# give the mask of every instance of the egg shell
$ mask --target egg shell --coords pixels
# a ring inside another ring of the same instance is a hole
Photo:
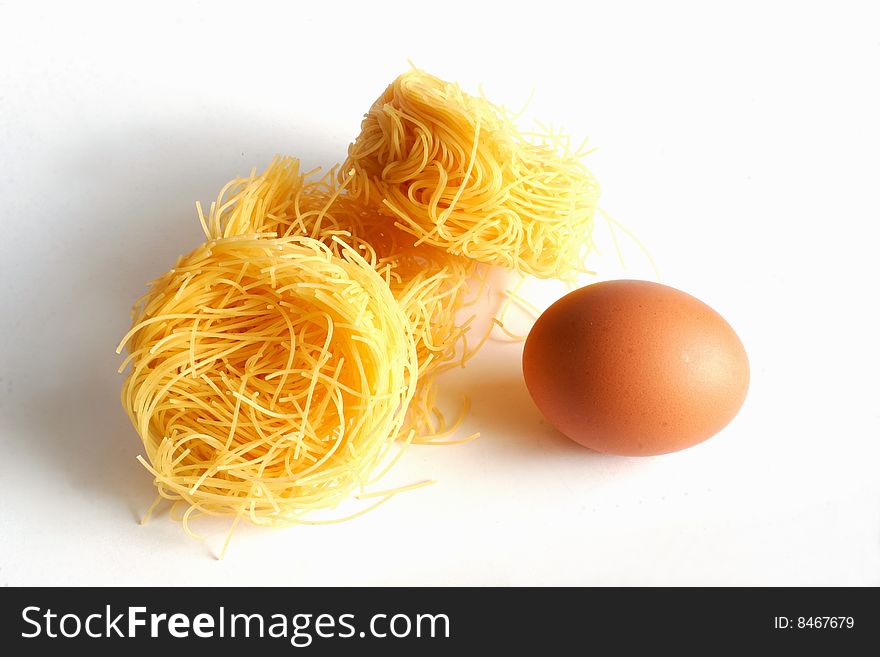
[[[571,439],[594,450],[621,455],[656,455],[684,449],[708,439],[728,424],[742,407],[749,384],[749,362],[741,341],[726,320],[701,300],[671,287],[647,281],[617,280],[593,284],[571,292],[548,308],[534,324],[523,349],[523,373],[530,394],[546,419]]]

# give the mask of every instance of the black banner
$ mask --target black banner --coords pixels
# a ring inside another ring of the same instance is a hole
[[[0,623],[3,646],[11,646],[15,655],[30,649],[55,652],[65,648],[88,650],[90,654],[118,654],[130,647],[160,647],[164,654],[188,654],[207,649],[213,654],[233,654],[252,648],[268,654],[347,654],[356,650],[380,650],[385,654],[453,654],[462,649],[486,649],[524,654],[628,654],[647,649],[656,654],[715,654],[720,651],[809,648],[829,654],[856,654],[856,647],[877,646],[880,639],[880,606],[876,589],[635,589],[462,588],[306,589],[55,589],[24,588],[3,590]]]

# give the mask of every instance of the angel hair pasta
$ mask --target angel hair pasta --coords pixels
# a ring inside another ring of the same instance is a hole
[[[276,239],[242,236],[211,240],[178,261],[176,267],[156,281],[136,307],[133,327],[119,348],[128,343],[131,369],[122,389],[122,402],[143,442],[148,458],[143,462],[154,477],[161,496],[187,505],[184,520],[199,514],[233,514],[263,525],[298,524],[309,511],[329,508],[369,485],[401,432],[404,414],[414,392],[418,366],[408,319],[378,272],[350,248],[339,245],[337,256],[323,243],[303,236]]]
[[[467,95],[457,84],[447,83],[416,68],[398,77],[372,105],[340,171],[340,177],[354,176],[350,184],[351,194],[395,219],[400,227],[417,238],[417,244],[430,245],[489,264],[500,265],[542,278],[570,278],[583,269],[584,259],[591,246],[593,220],[600,187],[582,161],[584,148],[573,148],[565,135],[522,133],[508,112],[483,98]]]
[[[584,148],[572,148],[566,136],[520,132],[508,111],[415,68],[397,78],[371,107],[342,167],[304,173],[295,157],[277,157],[263,172],[229,182],[208,212],[198,211],[207,240],[156,281],[135,306],[132,329],[118,347],[130,349],[120,371],[130,368],[122,388],[122,402],[147,451],[142,463],[151,472],[161,497],[175,502],[171,511],[185,523],[199,515],[233,515],[266,526],[326,521],[310,517],[311,512],[333,508],[352,495],[378,496],[378,504],[403,489],[364,493],[400,455],[394,444],[453,442],[442,439],[458,428],[468,405],[454,422],[437,410],[437,374],[471,357],[489,334],[467,344],[472,319],[461,311],[481,296],[491,264],[539,277],[571,279],[584,268],[584,259],[592,247],[592,227],[600,188],[582,161]]]

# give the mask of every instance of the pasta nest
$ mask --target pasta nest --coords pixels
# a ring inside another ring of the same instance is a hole
[[[188,505],[184,520],[195,514],[246,515],[256,524],[280,525],[301,522],[304,513],[329,508],[369,485],[401,432],[416,385],[418,361],[410,323],[382,276],[353,249],[339,244],[336,253],[320,241],[300,236],[273,239],[251,235],[210,240],[179,260],[175,268],[154,282],[134,310],[134,326],[122,344],[129,343],[131,370],[122,388],[122,400],[148,454],[144,464],[152,473],[161,496]]]

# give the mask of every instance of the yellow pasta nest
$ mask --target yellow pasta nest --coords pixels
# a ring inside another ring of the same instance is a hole
[[[373,104],[340,172],[340,180],[352,175],[350,194],[394,218],[400,228],[416,237],[416,244],[426,244],[485,263],[502,266],[543,278],[570,278],[583,269],[584,259],[591,247],[593,220],[599,195],[598,183],[582,162],[584,148],[572,149],[567,138],[557,135],[522,134],[508,112],[481,97],[469,96],[457,86],[415,69],[399,76]]]
[[[332,507],[366,487],[401,433],[406,410],[415,391],[418,363],[409,321],[378,271],[353,250],[338,243],[334,254],[327,245],[307,237],[268,238],[250,235],[211,240],[179,260],[175,268],[156,281],[136,307],[133,328],[120,346],[128,343],[131,369],[122,389],[122,401],[145,446],[148,462],[161,496],[188,504],[184,520],[200,514],[234,514],[265,526],[300,523],[305,512]]]

